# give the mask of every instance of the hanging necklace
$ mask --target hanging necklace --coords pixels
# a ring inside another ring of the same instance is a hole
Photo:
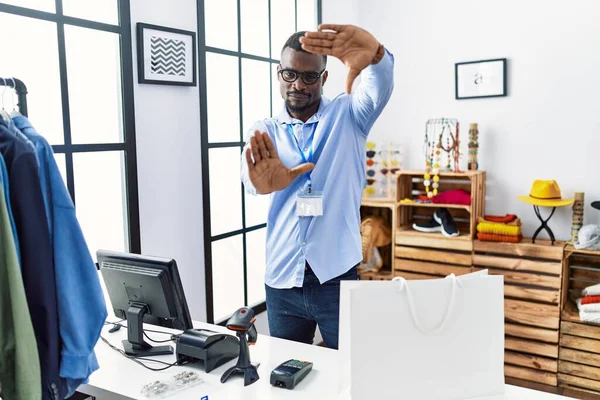
[[[447,162],[446,166],[448,170],[451,170],[452,165],[451,164],[452,160],[451,153],[456,150],[456,139],[453,134],[450,126],[451,125],[447,124],[443,126],[441,134],[439,136],[437,145],[438,149],[444,150],[447,154]],[[444,132],[447,127],[448,134],[446,137],[446,145],[444,148],[443,142]]]
[[[429,123],[426,129],[426,137],[425,139],[427,147],[425,152],[426,158],[426,165],[423,184],[424,184],[428,199],[430,199],[438,194],[439,180],[439,169],[441,158],[441,153],[439,146],[436,142],[435,131],[436,124],[433,124],[433,135],[431,135],[431,142],[429,135]],[[432,180],[432,173],[433,175],[433,183]],[[441,136],[443,133],[443,127]]]

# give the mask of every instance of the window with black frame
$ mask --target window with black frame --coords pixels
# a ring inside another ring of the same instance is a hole
[[[320,0],[199,0],[199,50],[202,138],[204,215],[207,216],[204,230],[207,303],[208,322],[222,322],[243,305],[254,307],[259,312],[265,310],[265,293],[264,284],[266,227],[269,196],[253,196],[245,194],[240,179],[240,158],[246,132],[255,121],[278,114],[283,105],[276,73],[282,47],[290,35],[299,30],[316,30],[319,21]]]
[[[34,127],[52,145],[58,165],[76,207],[76,213],[93,257],[99,248],[140,253],[140,242],[134,122],[130,9],[128,0],[85,2],[78,0],[2,0],[0,4],[0,36],[3,40],[0,76],[18,78],[24,82],[28,89],[27,99],[29,119]],[[11,108],[12,94],[7,93],[2,100]]]

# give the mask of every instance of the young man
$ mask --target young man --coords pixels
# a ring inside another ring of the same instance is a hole
[[[281,94],[286,104],[277,117],[256,122],[250,130],[242,158],[242,180],[249,194],[271,194],[271,202],[268,215],[267,232],[266,301],[271,336],[312,344],[317,324],[326,346],[334,349],[338,348],[340,280],[358,280],[356,267],[362,260],[360,229],[360,203],[365,182],[365,153],[367,136],[373,124],[389,100],[393,89],[393,56],[367,31],[352,25],[321,25],[318,32],[300,32],[291,36],[283,47],[278,72]],[[327,55],[340,59],[349,69],[346,84],[346,93],[329,100],[320,95],[328,75],[326,69]],[[361,83],[351,92],[353,80],[362,72]]]

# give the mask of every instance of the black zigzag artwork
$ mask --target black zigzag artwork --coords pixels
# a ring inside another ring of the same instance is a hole
[[[157,74],[181,76],[186,76],[186,49],[185,42],[183,41],[152,36],[151,39],[151,72]]]

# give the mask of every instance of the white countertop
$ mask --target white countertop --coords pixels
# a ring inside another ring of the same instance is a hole
[[[277,400],[281,399],[324,400],[349,400],[348,392],[339,388],[339,372],[338,351],[316,346],[283,340],[259,334],[256,345],[250,347],[251,361],[260,364],[258,368],[260,380],[244,388],[242,375],[232,376],[224,385],[220,381],[222,374],[230,367],[236,364],[237,358],[206,374],[201,363],[182,366],[176,366],[160,372],[150,371],[125,357],[100,340],[94,349],[101,368],[92,374],[88,384],[79,386],[78,391],[97,397],[102,400],[146,398],[140,393],[143,386],[157,380],[168,380],[181,371],[197,371],[205,382],[169,397],[181,400],[203,400],[203,396],[208,396],[208,400]],[[289,359],[307,360],[314,363],[313,369],[295,389],[291,390],[272,387],[269,381],[271,371],[281,363]],[[567,399],[565,397],[509,385],[506,384],[504,396],[487,397],[480,400],[552,400]],[[110,325],[103,328],[102,336],[115,346],[122,349],[121,341],[126,338],[128,330],[124,327],[113,333],[109,333]],[[209,329],[217,332],[232,333],[224,327],[200,322],[194,322],[195,329]],[[105,298],[109,314],[108,321],[116,321],[110,301],[105,290]],[[169,338],[168,334],[147,332],[153,340],[165,340]],[[172,364],[175,360],[175,355],[151,357]],[[176,333],[165,328],[145,324],[145,329]],[[148,366],[159,368],[164,365],[145,361]],[[104,282],[100,276],[104,291]]]
[[[141,393],[141,388],[152,381],[169,379],[175,374],[182,371],[197,371],[206,382],[179,393],[172,397],[183,400],[198,400],[207,395],[210,400],[230,400],[239,399],[250,400],[301,399],[305,400],[330,399],[349,399],[348,394],[339,394],[338,381],[338,352],[326,348],[287,341],[260,334],[256,345],[250,347],[252,363],[260,362],[259,370],[260,380],[244,388],[242,375],[233,376],[224,385],[220,381],[220,377],[226,369],[235,364],[235,359],[206,374],[200,365],[175,366],[165,371],[156,372],[148,370],[126,358],[100,340],[96,347],[96,352],[101,368],[91,375],[89,384],[80,386],[79,391],[103,399],[133,399],[144,398]],[[282,362],[291,358],[297,358],[314,362],[313,371],[293,390],[277,388],[270,385],[269,380],[270,372]],[[504,396],[488,397],[484,400],[557,400],[565,397],[513,386],[507,384]],[[120,348],[122,340],[126,338],[126,327],[114,333],[107,333],[110,326],[106,326],[102,334],[110,343]],[[230,333],[226,328],[199,322],[194,322],[195,328],[199,328]],[[168,335],[148,332],[149,336],[156,340],[168,340]],[[175,361],[175,355],[152,357],[170,363]],[[163,328],[148,325],[147,328],[160,331],[168,331]],[[146,362],[147,365],[157,368],[162,364]]]

